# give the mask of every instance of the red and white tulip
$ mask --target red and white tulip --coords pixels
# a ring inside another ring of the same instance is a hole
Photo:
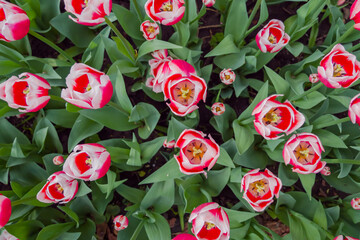
[[[358,210],[360,210],[360,198],[353,198],[351,201],[351,205],[353,209]]]
[[[73,151],[68,157],[65,162],[63,167],[63,171],[68,175],[72,177],[77,179],[81,179],[87,181],[93,181],[98,179],[102,177],[107,173],[109,169],[111,164],[111,160],[109,152],[102,145],[95,143],[89,144],[80,144],[75,147]]]
[[[6,225],[10,218],[11,214],[11,203],[10,199],[1,194],[0,195],[0,228],[4,227]]]
[[[353,19],[355,23],[354,28],[358,30],[360,30],[360,2],[359,0],[355,0],[352,5],[350,9],[350,18],[352,21]],[[339,1],[340,3],[340,0]]]
[[[208,172],[215,164],[219,156],[220,152],[219,146],[209,134],[207,139],[206,136],[203,132],[190,129],[185,129],[180,135],[176,142],[175,147],[180,148],[180,152],[178,156],[174,156],[178,163],[181,172],[188,175],[193,174],[203,173],[206,175],[205,169],[206,167]]]
[[[217,102],[213,104],[211,108],[212,113],[215,115],[222,115],[225,111],[225,106],[224,104],[220,102]]]
[[[6,1],[0,0],[0,40],[3,40],[9,42],[21,39],[26,36],[29,31],[30,25],[30,21],[25,11],[16,5]]]
[[[62,90],[61,97],[70,103],[81,108],[88,109],[98,109],[104,107],[110,100],[112,96],[113,92],[113,87],[111,82],[109,76],[104,73],[86,65],[82,63],[77,63],[72,66],[69,74],[66,78],[66,82],[67,88]]]
[[[163,147],[168,148],[174,148],[175,144],[175,140],[173,140],[169,142],[168,142],[166,138],[163,144]]]
[[[273,139],[277,139],[283,136],[284,134],[288,135],[302,126],[305,121],[304,115],[302,114],[293,107],[290,102],[286,100],[284,103],[274,100],[279,96],[283,96],[280,94],[276,95],[272,95],[265,99],[260,102],[255,108],[252,113],[255,117],[254,124],[256,131],[266,139],[269,140]]]
[[[207,7],[211,7],[215,4],[216,0],[203,0],[204,5]]]
[[[129,222],[127,217],[123,215],[119,215],[115,217],[113,221],[114,225],[114,229],[117,231],[123,230],[128,227],[128,224]]]
[[[357,94],[350,102],[348,113],[350,119],[352,123],[356,123],[360,125],[360,94]]]
[[[164,101],[168,100],[171,102],[167,104],[171,110],[174,114],[180,116],[184,116],[192,112],[198,108],[197,104],[201,99],[205,102],[206,99],[207,87],[205,80],[195,75],[184,76],[180,73],[177,73],[166,78],[164,82],[163,88],[164,96]]]
[[[34,74],[28,73],[23,73],[18,76],[13,76],[4,82],[0,84],[0,99],[6,101],[11,108],[17,109],[21,112],[35,112],[41,109],[46,106],[50,99],[48,92],[51,87],[49,83],[43,78]]]
[[[36,197],[38,201],[46,203],[56,203],[63,204],[67,203],[72,200],[75,196],[78,190],[78,181],[73,178],[69,176],[63,171],[58,171],[48,177],[47,183],[43,187],[38,193]]]
[[[183,233],[176,236],[176,237],[171,240],[197,240],[197,238],[190,234],[186,233]]]
[[[230,228],[229,219],[227,214],[218,204],[214,202],[206,203],[200,205],[193,210],[188,221],[192,223],[192,228],[191,230],[198,240],[228,240],[230,237]]]
[[[0,235],[0,240],[19,240],[18,238],[14,236],[9,233],[8,233],[6,229],[3,229],[3,230]]]
[[[322,175],[327,176],[331,175],[331,170],[329,166],[325,166],[320,172]]]
[[[294,134],[285,144],[283,151],[283,155],[284,161],[286,165],[291,164],[293,167],[292,171],[302,174],[318,173],[326,166],[326,162],[321,161],[321,152],[325,151],[318,136],[310,133],[302,133],[298,134]]]
[[[257,33],[256,38],[256,42],[260,50],[265,53],[268,52],[272,53],[280,51],[283,47],[287,45],[290,39],[290,37],[285,31],[285,27],[282,21],[275,19],[273,19]]]
[[[280,179],[275,176],[271,171],[266,168],[264,172],[260,172],[259,169],[254,169],[243,176],[241,183],[241,192],[244,191],[243,197],[250,205],[255,211],[259,212],[264,211],[266,207],[270,205],[273,201],[274,196],[279,199],[279,192],[282,187],[282,183]]]
[[[180,21],[181,20],[183,16],[185,11],[184,0],[148,0],[145,5],[145,10],[147,14],[151,19],[164,25],[173,25]]]
[[[220,73],[220,78],[221,80],[224,84],[228,85],[232,84],[235,80],[236,76],[234,72],[233,73],[232,69],[223,69]]]
[[[140,29],[143,33],[144,38],[147,40],[152,40],[156,38],[156,36],[160,33],[158,24],[150,22],[148,19],[141,24]]]
[[[326,86],[330,88],[340,88],[342,87],[347,88],[351,86],[355,81],[359,79],[360,75],[360,62],[356,60],[356,56],[346,51],[344,47],[340,44],[336,44],[333,48],[321,61],[318,67],[318,76],[320,81]]]
[[[53,164],[56,165],[60,165],[64,163],[64,157],[60,155],[59,156],[55,156],[53,159]]]
[[[76,17],[69,16],[70,19],[77,23],[88,26],[92,26],[97,25],[105,21],[105,16],[109,16],[112,8],[112,0],[64,0],[65,6],[65,10],[70,13]]]
[[[341,235],[340,235],[336,237],[332,240],[359,240],[359,239],[348,236],[345,236],[345,237]]]
[[[315,83],[319,81],[319,78],[317,73],[314,73],[309,75],[309,80],[311,83]]]

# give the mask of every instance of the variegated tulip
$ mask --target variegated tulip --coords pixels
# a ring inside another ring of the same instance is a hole
[[[213,104],[211,108],[212,113],[215,115],[222,115],[225,111],[225,105],[223,103],[217,102]]]
[[[358,210],[360,210],[360,198],[353,198],[351,201],[351,205],[353,209]]]
[[[224,84],[228,85],[232,84],[235,80],[236,76],[234,72],[233,73],[232,69],[223,69],[220,73],[220,78],[221,80]]]
[[[115,217],[113,221],[114,225],[114,229],[117,231],[123,230],[128,227],[128,224],[129,222],[127,217],[123,215],[119,215]]]
[[[260,50],[265,53],[268,52],[272,53],[280,51],[285,45],[287,45],[290,39],[289,35],[285,32],[285,27],[282,21],[276,19],[272,19],[269,23],[260,30],[256,36],[256,42]]]
[[[349,117],[352,123],[354,124],[356,123],[360,125],[360,94],[358,94],[353,98],[351,99],[349,107],[348,112]]]
[[[0,229],[5,226],[8,222],[10,218],[11,214],[11,203],[10,199],[1,194],[0,195]]]
[[[145,5],[145,10],[147,14],[151,19],[164,25],[173,25],[180,21],[182,18],[184,14],[185,10],[184,4],[184,0],[148,0]]]
[[[156,36],[160,33],[158,24],[154,23],[151,23],[148,19],[141,24],[140,29],[143,33],[144,38],[147,40],[152,40],[156,38]]]

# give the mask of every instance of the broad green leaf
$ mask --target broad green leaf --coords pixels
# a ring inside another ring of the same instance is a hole
[[[298,174],[298,175],[303,186],[310,200],[311,200],[312,193],[312,189],[314,185],[315,181],[315,174],[311,173],[312,174]]]
[[[140,22],[136,15],[124,7],[121,6],[117,4],[113,4],[112,10],[121,26],[128,35],[133,38],[138,40],[142,40],[143,41],[144,39],[141,33],[140,28],[141,23]]]
[[[0,135],[0,143],[13,143],[14,139],[16,138],[18,143],[21,144],[30,144],[30,142],[26,136],[14,126],[10,123],[4,118],[0,119],[0,128],[2,129],[6,129],[6,131],[2,131]]]
[[[254,140],[254,135],[251,130],[249,126],[243,126],[238,123],[238,120],[235,120],[232,125],[234,130],[235,139],[237,148],[240,154],[242,154],[248,150],[248,149],[252,144]]]
[[[226,21],[224,33],[225,35],[226,36],[230,34],[234,37],[234,41],[238,44],[241,38],[242,38],[244,34],[247,29],[246,28],[248,24],[248,17],[246,4],[246,0],[235,0],[237,1],[232,1],[228,11]]]
[[[220,154],[218,159],[216,163],[227,167],[234,168],[235,168],[235,166],[232,159],[231,158],[227,152],[224,148],[220,147]]]
[[[65,109],[50,109],[46,111],[46,118],[50,120],[53,123],[60,126],[67,128],[71,128],[75,122],[78,117],[79,114],[70,112]]]
[[[96,69],[101,69],[103,65],[104,61],[104,56],[105,46],[103,41],[102,40],[102,36],[104,37],[108,37],[110,33],[110,28],[108,27],[106,28],[105,28],[92,40],[82,56],[82,62]]]
[[[156,171],[149,176],[138,184],[142,185],[140,184],[146,184],[151,183],[164,181],[177,178],[184,176],[184,174],[180,172],[178,162],[173,158],[170,160]]]
[[[157,213],[153,213],[154,219],[155,217],[155,222],[153,223],[145,222],[144,226],[146,231],[147,237],[148,235],[149,240],[168,240],[171,238],[171,234],[169,225],[167,221],[164,217]]]
[[[122,75],[120,71],[117,71],[116,73],[116,77],[115,77],[112,75],[110,75],[110,79],[111,78],[113,77],[115,80],[115,90],[118,102],[122,109],[123,109],[130,114],[132,110],[133,107],[131,102],[127,94],[126,90],[126,86]]]
[[[154,211],[160,214],[161,214],[167,211],[171,208],[174,203],[175,194],[175,190],[174,181],[172,180],[167,180],[169,181],[158,182],[154,183],[148,192],[147,192],[142,201],[140,207],[141,210],[146,210],[150,208]]]
[[[306,97],[305,97],[298,100],[294,101],[293,102],[294,105],[303,109],[310,109],[317,105],[326,99],[326,98],[324,95],[317,91],[309,93]]]
[[[264,66],[264,68],[270,80],[274,86],[277,94],[282,94],[286,95],[290,87],[289,83],[274,71],[266,66]]]
[[[319,137],[321,141],[322,145],[335,148],[347,148],[346,144],[344,142],[340,137],[329,131],[321,129],[318,129],[313,131],[313,133]]]
[[[230,168],[225,168],[221,170],[212,170],[207,173],[207,178],[202,185],[202,189],[203,187],[211,196],[215,197],[219,195],[225,187],[229,180],[231,171]]]
[[[146,54],[147,54],[157,50],[164,49],[178,49],[182,48],[182,46],[176,45],[169,42],[164,41],[155,39],[151,41],[145,41],[140,47],[138,53],[137,60]]]
[[[204,56],[207,57],[220,56],[228,54],[236,53],[240,53],[240,51],[234,43],[234,39],[232,35],[229,34],[211,51],[206,55]]]
[[[41,230],[44,226],[40,221],[34,220],[29,220],[25,221],[19,222],[9,225],[7,225],[5,229],[11,234],[22,240],[32,240],[36,238],[36,236]]]
[[[137,188],[133,188],[128,186],[124,184],[122,184],[116,188],[117,193],[118,193],[123,197],[129,201],[135,204],[138,203],[140,203],[144,197],[146,193],[144,191]]]
[[[152,105],[147,103],[141,102],[140,101],[132,110],[129,119],[130,122],[139,122],[139,121],[143,122],[143,125],[138,127],[138,132],[139,136],[143,139],[147,139],[153,131],[155,128],[160,118],[160,114],[156,108]]]
[[[40,231],[36,239],[37,240],[46,240],[53,239],[59,236],[63,233],[66,232],[76,225],[74,224],[76,223],[70,222],[66,223],[60,223],[47,226]]]

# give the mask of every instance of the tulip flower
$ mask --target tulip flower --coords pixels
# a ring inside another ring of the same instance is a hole
[[[351,201],[351,205],[353,209],[358,210],[360,210],[360,198],[353,198]]]
[[[216,1],[214,0],[202,0],[205,6],[208,7],[212,7],[214,5]]]
[[[320,81],[326,86],[330,88],[340,88],[342,87],[347,88],[351,86],[355,81],[359,79],[360,75],[360,62],[356,60],[356,56],[346,51],[344,47],[340,44],[338,44],[333,47],[333,49],[322,59],[318,68],[318,76]]]
[[[214,202],[206,203],[200,205],[193,210],[188,221],[192,223],[192,228],[191,230],[198,240],[228,240],[230,237],[230,228],[228,215],[226,213],[218,204]]]
[[[10,199],[1,194],[0,195],[0,229],[6,225],[10,218],[11,214],[11,203]]]
[[[319,172],[323,175],[326,176],[327,176],[331,175],[331,171],[330,167],[326,166]]]
[[[70,13],[76,17],[68,16],[75,22],[83,25],[92,26],[97,25],[105,21],[104,17],[110,15],[112,7],[112,0],[64,0],[65,6],[65,10]]]
[[[35,112],[43,108],[49,102],[50,98],[48,91],[51,88],[48,82],[43,78],[34,74],[24,72],[18,76],[20,77],[13,76],[4,82],[0,84],[0,99],[6,101],[11,108],[17,109],[21,112]]]
[[[173,140],[169,142],[168,142],[166,138],[163,144],[163,147],[168,148],[174,148],[175,144],[175,140]]]
[[[155,39],[157,35],[158,35],[160,31],[159,32],[159,27],[156,23],[152,23],[148,20],[146,21],[145,21],[141,24],[140,29],[143,33],[144,38],[147,40],[151,40]]]
[[[220,73],[220,78],[223,83],[227,85],[228,85],[232,84],[235,80],[236,76],[234,72],[230,69],[223,69]]]
[[[255,108],[252,113],[252,115],[255,115],[254,125],[256,131],[266,139],[278,139],[284,135],[280,133],[284,133],[289,134],[301,127],[305,121],[305,117],[291,105],[292,104],[288,101],[281,103],[275,100],[278,96],[283,96],[280,94],[277,95],[273,95],[261,101]]]
[[[280,51],[285,45],[287,45],[290,40],[290,39],[289,35],[285,33],[285,27],[282,21],[276,19],[272,19],[269,23],[260,30],[256,36],[256,42],[260,50],[265,53],[268,52],[272,53]]]
[[[74,179],[63,172],[64,171],[59,171],[49,176],[47,183],[43,187],[38,193],[36,197],[40,202],[49,203],[55,203],[64,204],[72,200],[75,196],[78,190],[78,182]]]
[[[183,233],[176,236],[176,237],[171,240],[197,240],[197,238],[190,234],[186,233]]]
[[[348,236],[345,236],[345,237],[341,235],[340,235],[336,237],[332,240],[359,240],[359,239]]]
[[[355,0],[352,5],[350,9],[350,18],[352,21],[353,19],[355,23],[354,28],[358,30],[360,30],[360,2],[359,0]],[[344,0],[339,0],[338,3],[339,5],[339,1],[341,3],[343,3]]]
[[[145,10],[147,14],[151,19],[164,25],[173,25],[180,21],[182,18],[184,14],[185,10],[184,4],[184,0],[148,0],[145,5]]]
[[[63,171],[68,175],[72,177],[77,179],[81,179],[87,181],[93,181],[98,179],[104,176],[108,171],[110,167],[111,163],[110,154],[102,145],[95,143],[90,144],[80,144],[75,147],[73,151],[68,157],[65,162],[63,167]]]
[[[69,75],[66,78],[66,82],[67,88],[62,90],[61,97],[68,102],[81,108],[88,109],[98,109],[104,107],[110,100],[112,96],[113,91],[113,87],[111,82],[109,76],[102,72],[81,63],[76,63],[71,67]]]
[[[225,111],[225,105],[223,103],[217,102],[213,104],[211,108],[212,113],[215,115],[222,115]]]
[[[64,160],[64,157],[60,155],[61,156],[55,156],[53,159],[53,164],[55,165],[59,165],[63,164]]]
[[[350,119],[353,124],[357,123],[358,124],[360,125],[360,94],[357,94],[350,102],[348,113]]]
[[[122,215],[119,215],[115,217],[113,221],[114,225],[114,229],[117,231],[123,230],[124,229],[128,227],[128,218],[126,216]]]
[[[9,42],[19,40],[26,36],[29,31],[30,25],[30,21],[25,11],[16,5],[6,1],[0,0],[0,39]]]
[[[207,174],[204,170],[206,167],[208,171],[215,165],[220,153],[220,149],[217,143],[213,139],[209,134],[207,139],[206,136],[203,132],[190,129],[185,129],[180,135],[176,142],[175,147],[180,148],[180,153],[178,156],[174,156],[178,163],[180,168],[180,171],[187,175],[201,173]]]

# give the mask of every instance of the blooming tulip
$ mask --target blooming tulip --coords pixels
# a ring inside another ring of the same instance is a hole
[[[213,0],[203,0],[204,5],[207,7],[212,7],[215,3],[217,1]]]
[[[318,74],[314,73],[309,75],[309,80],[311,83],[315,83],[319,81],[319,79]]]
[[[162,69],[162,65],[166,62],[173,60],[173,58],[169,56],[168,55],[168,51],[165,49],[161,49],[163,50],[157,50],[155,51],[151,54],[154,58],[148,61],[151,71],[151,73],[155,79],[156,75],[157,76],[158,71]],[[161,85],[159,91],[160,93],[161,91]]]
[[[166,138],[163,144],[163,147],[168,148],[174,148],[175,144],[175,140],[173,140],[169,142],[168,142]]]
[[[266,139],[277,139],[284,135],[280,133],[284,133],[289,134],[301,127],[305,121],[305,117],[293,107],[289,101],[282,103],[275,100],[278,96],[283,96],[279,94],[280,95],[273,95],[261,101],[255,108],[252,113],[255,117],[254,123],[256,131]]]
[[[0,228],[4,227],[6,225],[10,218],[11,214],[11,203],[10,199],[1,194],[0,195]]]
[[[3,40],[9,42],[21,39],[26,36],[29,31],[30,25],[30,21],[25,11],[16,5],[3,0],[0,0],[0,40]]]
[[[211,108],[212,113],[215,115],[222,115],[225,111],[225,105],[223,103],[217,102],[213,104]]]
[[[143,33],[144,38],[147,40],[151,40],[155,39],[157,35],[158,35],[160,31],[159,32],[159,27],[156,23],[152,23],[148,20],[146,21],[145,21],[141,24],[140,29]]]
[[[151,19],[164,25],[173,25],[180,21],[182,18],[184,14],[185,10],[184,4],[184,0],[148,0],[145,5],[145,10],[147,14]]]
[[[348,113],[350,119],[352,123],[356,123],[360,125],[360,94],[357,94],[350,102]]]
[[[76,17],[68,16],[75,22],[83,25],[92,26],[97,25],[105,21],[104,17],[110,15],[112,7],[112,0],[64,0],[65,6],[65,10],[70,13]]]
[[[4,82],[0,84],[0,99],[6,101],[11,108],[17,109],[21,112],[35,112],[41,109],[46,106],[50,99],[50,97],[48,94],[48,90],[51,88],[48,82],[43,78],[34,74],[28,73],[23,73],[18,76],[20,77],[13,76]]]
[[[202,173],[207,174],[204,170],[206,167],[208,171],[215,165],[220,153],[220,149],[217,143],[213,139],[209,134],[207,139],[205,134],[200,131],[186,129],[182,132],[177,140],[175,147],[180,147],[180,154],[175,157],[180,167],[180,171],[187,175],[192,174]]]
[[[230,237],[230,228],[228,215],[226,213],[218,204],[214,202],[209,202],[211,203],[206,203],[202,204],[194,209],[191,214],[189,220],[192,224],[191,232],[195,235],[197,239],[202,240],[228,240]]]
[[[250,205],[255,211],[259,212],[264,211],[266,207],[270,205],[273,201],[273,196],[279,197],[279,193],[282,186],[281,180],[275,176],[272,172],[267,169],[266,168],[264,172],[260,172],[259,169],[254,169],[243,176],[241,183],[241,192],[244,191],[243,197]]]
[[[38,193],[36,197],[40,202],[49,203],[57,203],[64,204],[72,200],[75,196],[78,190],[78,182],[74,179],[66,174],[62,170],[49,176],[47,183],[43,187]]]
[[[228,85],[232,84],[235,80],[236,76],[234,72],[230,69],[223,69],[220,73],[220,78],[223,83],[227,85]]]
[[[333,49],[322,59],[318,68],[318,76],[320,81],[326,86],[330,88],[340,88],[342,87],[347,88],[351,86],[355,81],[359,79],[360,75],[360,62],[356,60],[356,56],[346,51],[344,47],[340,44],[338,44],[333,47]]]
[[[124,229],[128,227],[128,218],[126,216],[122,215],[119,215],[115,217],[113,221],[114,225],[114,229],[117,231],[123,230]]]
[[[108,171],[110,167],[111,163],[110,154],[102,145],[95,143],[89,144],[80,144],[75,147],[73,151],[68,157],[65,162],[63,167],[63,171],[68,175],[74,178],[81,179],[87,181],[93,181],[98,179],[104,176]]]
[[[353,209],[358,210],[360,210],[360,198],[353,198],[351,201],[351,205]]]
[[[292,171],[302,174],[318,173],[326,166],[326,162],[321,161],[321,152],[325,151],[322,145],[320,139],[316,135],[309,133],[294,134],[285,144],[283,151],[283,155],[284,161],[286,165],[291,164],[293,167]]]
[[[260,30],[256,36],[256,42],[260,50],[265,53],[268,52],[272,53],[280,51],[285,45],[287,45],[290,39],[289,35],[285,33],[284,28],[285,30],[285,27],[282,21],[276,19],[272,19],[267,25]]]
[[[110,100],[112,96],[113,91],[113,87],[111,82],[109,76],[102,72],[81,63],[76,63],[71,67],[70,74],[66,78],[66,84],[68,88],[62,90],[61,97],[68,102],[81,108],[90,109],[98,109],[104,107]]]
[[[355,23],[354,28],[358,30],[360,30],[360,2],[359,0],[355,0],[352,5],[350,9],[350,19],[354,20]]]

